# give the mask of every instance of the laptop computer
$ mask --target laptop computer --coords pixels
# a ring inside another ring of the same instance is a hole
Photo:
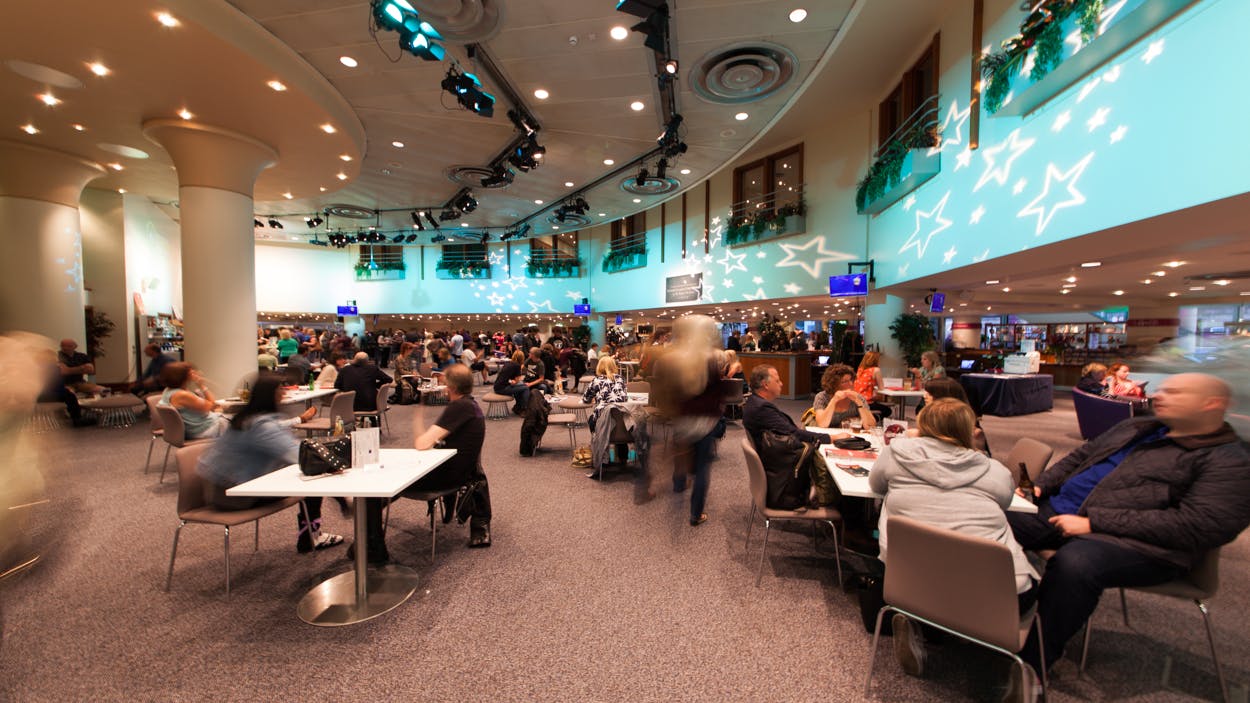
[[[828,365],[830,355],[819,355],[817,359],[817,364],[821,366]]]

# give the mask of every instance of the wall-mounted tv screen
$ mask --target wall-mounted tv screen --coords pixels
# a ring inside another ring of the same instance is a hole
[[[930,312],[933,313],[942,313],[945,309],[945,302],[946,294],[944,293],[936,292],[931,295]]]
[[[591,306],[588,304],[574,304],[574,314],[581,316],[590,316],[591,312]]]
[[[863,273],[838,276],[831,276],[829,280],[831,297],[845,297],[866,296],[868,289],[868,276]]]
[[[358,316],[358,307],[354,305],[348,306],[337,306],[337,316]]]

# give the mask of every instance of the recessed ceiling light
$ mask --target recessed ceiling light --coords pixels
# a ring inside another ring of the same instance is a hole
[[[1081,267],[1086,268],[1095,268],[1101,266],[1101,262],[1095,261],[1085,262],[1081,263]]]
[[[1063,285],[1062,283],[1062,288],[1067,289],[1076,287],[1076,283],[1064,283]]]
[[[613,26],[610,31],[610,36],[617,41],[624,40],[629,34],[629,30],[622,26]]]
[[[611,158],[607,158],[603,160],[604,165],[610,166],[614,165],[615,161]]]
[[[985,281],[986,286],[987,285],[995,285],[1000,283],[1000,280],[996,279],[992,279],[994,280],[989,280]]]
[[[160,12],[155,14],[156,20],[165,27],[172,28],[180,25],[180,21],[167,12]]]
[[[640,203],[642,202],[640,198],[634,198],[633,201],[635,203]]]
[[[318,188],[320,192],[326,192],[326,187],[322,186]]]
[[[574,183],[570,181],[567,181],[563,184],[567,187],[573,187],[574,185]]]
[[[1192,286],[1187,290],[1194,291],[1205,291],[1207,287],[1203,286]]]
[[[1215,285],[1224,286],[1230,285],[1231,281],[1227,279],[1220,279],[1211,282]]]
[[[553,225],[552,228],[554,230],[558,230],[559,228],[559,226],[557,225]]]
[[[346,180],[348,177],[345,173],[341,172],[335,175],[340,180]]]
[[[287,199],[293,199],[293,195],[289,192],[285,192],[284,194],[283,192],[283,197]]]
[[[1187,263],[1188,262],[1182,261],[1175,260],[1166,262],[1162,265],[1169,268],[1177,268]]]
[[[1125,291],[1121,290],[1116,290],[1111,292],[1113,295],[1120,296],[1124,295]]]
[[[1169,292],[1168,295],[1170,297],[1175,297],[1179,296],[1179,293],[1175,292]]]
[[[1070,276],[1064,279],[1064,280],[1069,283],[1075,283],[1078,279],[1074,276]]]
[[[94,62],[86,64],[90,71],[95,75],[101,77],[109,75],[111,71],[107,66],[99,62]]]
[[[337,132],[336,128],[331,124],[327,123],[320,126],[321,130],[328,134],[333,134]]]
[[[1070,293],[1070,290],[1065,288],[1060,290],[1060,293],[1065,295]]]
[[[1244,291],[1239,293],[1240,296],[1250,296],[1250,291]]]
[[[745,112],[739,112],[734,116],[737,121],[744,121],[749,118],[749,114]]]
[[[395,140],[397,141],[392,141],[392,146],[396,148],[404,148],[405,146],[404,142]]]
[[[1153,271],[1151,275],[1158,277],[1162,277],[1166,276],[1166,272],[1161,270],[1157,270],[1159,271]]]
[[[352,157],[347,154],[343,154],[338,157],[343,161],[348,162],[352,161]]]
[[[39,100],[48,106],[55,106],[63,102],[48,91],[37,96]]]
[[[179,110],[177,114],[181,119],[188,120],[192,119],[194,116],[190,111],[184,108]]]
[[[339,61],[343,65],[350,68],[354,68],[358,66],[358,61],[352,57],[344,55],[340,57]]]
[[[1004,292],[1010,292],[1012,288],[1008,287],[1003,287],[1002,290]]]
[[[535,98],[540,100],[544,100],[548,98],[550,94],[546,89],[535,89],[534,94]]]
[[[603,217],[606,216],[606,213],[601,212],[597,214],[599,217]]]
[[[1153,283],[1153,279],[1143,279],[1141,282],[1144,284],[1149,285]]]
[[[684,168],[680,170],[680,174],[685,175],[689,175],[692,171],[688,168]]]
[[[128,191],[124,188],[118,188],[117,191],[120,194],[124,194]]]
[[[802,8],[797,8],[789,13],[789,18],[791,22],[796,23],[802,22],[807,16],[807,11]]]
[[[641,111],[645,109],[645,104],[641,101],[633,101],[630,105],[631,110],[636,111]]]
[[[534,202],[535,204],[539,204],[540,205],[544,203],[544,201],[540,199],[535,199]]]
[[[81,124],[73,124],[72,127],[75,131],[82,132],[86,130],[85,126]]]
[[[467,227],[471,226],[467,223],[463,223],[462,221],[461,226],[462,227]]]
[[[119,163],[114,162],[108,164],[109,168],[110,168],[116,171],[121,171],[124,167]]]
[[[281,82],[277,80],[271,80],[267,82],[267,86],[273,90],[277,92],[282,92],[287,90],[287,87]]]

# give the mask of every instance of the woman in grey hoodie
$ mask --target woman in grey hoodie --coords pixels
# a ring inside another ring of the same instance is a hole
[[[886,560],[888,538],[886,524],[891,515],[905,516],[928,524],[994,540],[1008,547],[1013,556],[1017,588],[1023,613],[1032,603],[1036,574],[1013,536],[1004,512],[1011,502],[1014,491],[1013,477],[1003,464],[975,450],[973,435],[976,418],[971,406],[952,398],[937,398],[927,405],[918,417],[919,437],[896,437],[882,452],[874,464],[869,479],[872,490],[885,496],[879,522],[880,560]],[[896,615],[893,622],[896,655],[906,672],[919,676],[924,666],[921,639],[904,616]]]

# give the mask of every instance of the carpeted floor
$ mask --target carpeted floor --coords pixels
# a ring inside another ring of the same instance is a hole
[[[830,556],[815,551],[807,530],[774,530],[761,587],[753,586],[763,531],[754,529],[749,553],[744,547],[748,504],[740,422],[731,425],[714,468],[706,525],[688,526],[688,494],[666,494],[639,506],[630,475],[595,483],[570,466],[566,433],[552,428],[538,458],[518,457],[519,419],[489,422],[485,459],[495,511],[490,550],[467,550],[467,527],[453,526],[440,534],[438,559],[431,566],[424,505],[402,500],[394,510],[388,542],[393,559],[422,573],[420,595],[386,616],[347,628],[315,628],[296,619],[295,603],[316,581],[348,568],[343,547],[308,555],[296,554],[294,511],[262,520],[260,550],[252,553],[250,527],[235,531],[233,594],[223,599],[221,530],[195,525],[184,530],[171,593],[162,591],[175,519],[176,486],[140,469],[148,444],[147,428],[68,430],[37,436],[51,503],[38,509],[29,533],[45,558],[27,574],[0,586],[0,701],[358,700],[550,701],[835,701],[861,698],[870,638],[861,624],[855,592],[837,585]],[[1071,658],[1058,665],[1051,700],[1198,700],[1219,696],[1199,616],[1191,604],[1131,593],[1132,628],[1124,626],[1111,596],[1095,615],[1090,671],[1081,679]],[[875,698],[894,701],[998,700],[1004,680],[1004,659],[953,642],[932,647],[924,679],[901,675],[887,641],[881,644],[873,685]],[[1223,591],[1212,601],[1217,640],[1227,676],[1244,702],[1250,674],[1250,538],[1244,537],[1223,552]],[[1080,443],[1070,401],[1060,399],[1054,412],[1019,418],[985,418],[993,453],[1004,457],[1016,437],[1029,436],[1053,443],[1061,453]],[[410,446],[412,406],[393,408],[387,446]],[[328,528],[349,535],[351,525],[327,502]],[[782,401],[794,418],[807,405]]]

